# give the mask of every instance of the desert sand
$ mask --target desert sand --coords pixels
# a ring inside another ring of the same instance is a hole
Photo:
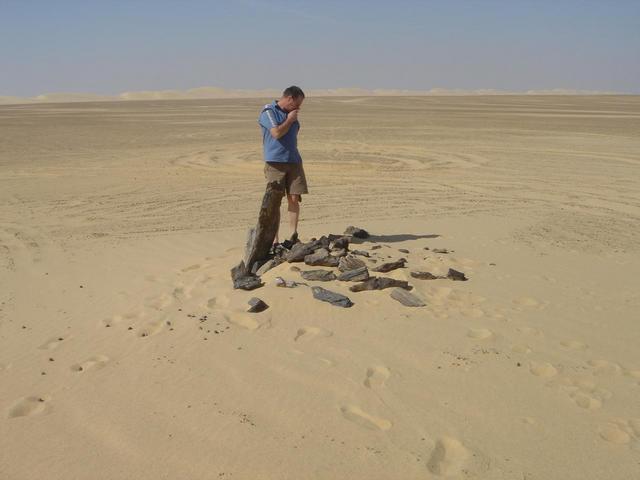
[[[257,114],[269,98],[22,105],[0,106],[0,479],[418,479],[455,478],[545,480],[632,479],[640,472],[640,96],[477,96],[473,97],[310,97],[302,108],[300,143],[311,191],[303,200],[300,233],[303,240],[359,225],[373,235],[356,245],[381,260],[407,258],[407,267],[387,274],[410,282],[426,307],[407,308],[390,297],[389,290],[350,293],[346,282],[321,285],[349,296],[355,305],[348,310],[315,300],[307,287],[277,288],[275,277],[302,281],[287,262],[264,274],[265,286],[252,292],[233,290],[228,270],[242,258],[246,229],[255,223],[264,186]],[[465,272],[468,282],[413,279],[409,272],[420,269],[443,275],[449,267]],[[260,296],[271,307],[260,314],[246,313],[248,299]]]

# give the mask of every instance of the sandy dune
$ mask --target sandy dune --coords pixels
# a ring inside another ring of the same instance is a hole
[[[358,225],[374,235],[356,246],[380,262],[406,257],[408,265],[387,275],[410,282],[427,307],[405,308],[384,291],[349,293],[348,283],[317,284],[350,296],[355,305],[345,310],[314,300],[308,287],[276,288],[275,276],[302,281],[286,263],[264,274],[265,286],[253,292],[233,291],[228,270],[241,258],[245,229],[254,223],[263,188],[260,136],[255,118],[266,99],[199,100],[0,106],[0,479],[402,479],[457,478],[500,479],[631,479],[637,476],[640,459],[640,337],[638,280],[640,267],[640,96],[576,97],[496,96],[492,97],[310,98],[302,111],[300,144],[312,193],[303,200],[302,240]],[[442,276],[450,267],[466,272],[469,282],[413,279],[409,272],[422,269]],[[271,307],[259,315],[246,312],[248,298],[260,296]]]

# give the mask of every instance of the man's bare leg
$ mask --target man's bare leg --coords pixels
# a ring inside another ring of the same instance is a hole
[[[294,235],[298,236],[297,235],[297,229],[299,217],[300,207],[300,195],[294,194],[288,194],[287,197],[288,203],[289,221],[292,233],[292,240]]]

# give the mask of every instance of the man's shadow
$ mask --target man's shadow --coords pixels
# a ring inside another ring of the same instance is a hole
[[[351,243],[356,244],[360,244],[369,242],[372,243],[383,243],[387,242],[389,243],[402,242],[411,240],[428,239],[440,238],[440,234],[426,234],[422,235],[408,234],[397,234],[393,235],[370,235],[367,239],[362,239],[354,237],[351,239]]]

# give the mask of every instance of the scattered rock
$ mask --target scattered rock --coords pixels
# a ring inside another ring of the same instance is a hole
[[[288,288],[294,288],[300,285],[305,285],[307,284],[296,283],[298,282],[283,279],[282,277],[276,277],[275,282],[277,287]]]
[[[254,275],[249,274],[234,280],[233,282],[234,286],[234,289],[251,290],[258,288],[264,285],[260,278]]]
[[[369,252],[360,250],[353,250],[350,252],[354,255],[357,255],[367,257],[368,259],[369,255],[370,257]]]
[[[338,276],[338,280],[343,281],[363,281],[369,279],[369,274],[368,270],[366,266],[362,266],[362,267],[346,271],[342,273]]]
[[[272,259],[265,262],[257,269],[255,273],[257,276],[261,276],[269,270],[276,266],[276,260]]]
[[[309,281],[331,281],[336,279],[335,275],[332,271],[328,270],[317,269],[317,270],[302,271],[301,274],[302,278]]]
[[[448,271],[446,278],[456,281],[466,281],[468,280],[463,272],[458,271],[450,268]]]
[[[413,271],[409,274],[414,278],[415,278],[423,280],[431,280],[441,278],[441,277],[432,274],[432,273],[424,271]]]
[[[447,254],[450,252],[447,249],[435,248],[432,250],[434,253],[443,254]]]
[[[342,248],[338,249],[335,249],[330,252],[330,255],[334,257],[343,257],[347,255],[348,253],[348,251],[346,249]]]
[[[387,277],[372,277],[361,283],[352,286],[348,289],[353,292],[359,292],[369,290],[381,290],[393,287],[401,288],[407,290],[411,290],[413,287],[409,285],[407,281],[399,280]]]
[[[330,243],[330,248],[333,249],[348,249],[348,248],[350,241],[349,237],[343,236],[338,238],[337,238]]]
[[[365,230],[354,226],[349,226],[345,231],[345,235],[351,235],[354,237],[364,239],[370,237],[369,233]]]
[[[300,270],[300,268],[296,266],[291,266],[289,270],[295,272],[299,272]]]
[[[343,272],[356,269],[361,268],[366,266],[364,262],[360,259],[359,259],[352,255],[348,255],[339,259],[338,269]]]
[[[425,246],[424,249],[425,250],[430,250],[430,248]]]
[[[403,249],[405,248],[401,249],[398,249],[398,251],[404,253],[408,254],[411,252],[407,249]]]
[[[314,286],[312,289],[312,293],[314,297],[318,300],[330,303],[333,305],[345,308],[350,308],[353,304],[349,298],[345,296],[325,289],[321,287]]]
[[[254,297],[247,302],[250,306],[250,308],[246,311],[253,313],[257,313],[261,312],[265,310],[270,307],[263,301],[260,298]]]
[[[395,288],[391,293],[391,297],[406,306],[413,307],[421,307],[426,305],[421,299],[412,293],[405,290],[401,288]]]
[[[315,240],[314,242],[304,243],[298,243],[293,246],[286,256],[288,262],[291,263],[296,262],[300,262],[304,261],[305,257],[312,254],[319,247]]]
[[[399,268],[403,268],[405,267],[406,259],[402,258],[397,261],[385,263],[373,269],[374,270],[372,271],[385,273]]]
[[[329,251],[324,248],[319,248],[313,253],[305,256],[304,259],[305,264],[312,266],[321,265],[329,256]]]
[[[382,248],[382,246],[380,245],[373,245],[371,248],[371,250],[376,250]]]

